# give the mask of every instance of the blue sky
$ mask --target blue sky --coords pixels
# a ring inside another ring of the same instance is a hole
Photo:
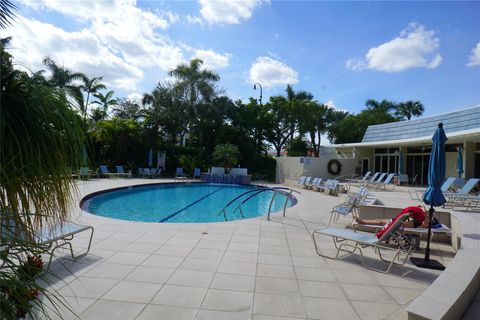
[[[25,0],[17,3],[20,8],[17,21],[9,29],[0,31],[2,36],[13,36],[11,51],[19,64],[33,70],[42,69],[41,60],[48,55],[59,63],[92,76],[103,75],[106,83],[120,97],[135,97],[152,90],[158,82],[168,80],[167,72],[178,64],[197,56],[205,60],[205,67],[216,70],[222,78],[219,84],[232,99],[246,100],[252,96],[258,98],[259,92],[253,90],[253,83],[258,82],[263,86],[264,103],[270,95],[283,93],[287,84],[292,84],[295,90],[311,91],[318,101],[352,112],[360,112],[366,99],[419,100],[426,106],[425,115],[432,115],[480,104],[480,2],[384,2],[264,1],[260,0],[232,1],[137,1],[131,0],[105,1]]]

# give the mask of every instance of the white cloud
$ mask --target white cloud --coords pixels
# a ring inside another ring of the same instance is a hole
[[[6,31],[9,35],[13,35],[11,45],[15,61],[34,71],[47,68],[41,62],[47,55],[59,64],[76,71],[80,71],[90,76],[104,76],[104,82],[111,86],[123,88],[132,88],[143,76],[143,71],[139,68],[129,64],[100,44],[99,39],[90,31],[86,29],[76,32],[67,32],[50,24],[20,17],[14,28]]]
[[[143,105],[142,104],[143,95],[137,92],[133,92],[127,96],[127,100],[128,100],[133,103],[135,103],[139,105]]]
[[[333,101],[331,100],[330,100],[326,102],[325,105],[327,108],[332,109],[336,109],[336,107]]]
[[[401,32],[399,36],[392,40],[370,49],[366,54],[364,59],[354,58],[347,61],[346,68],[356,71],[367,69],[390,72],[397,72],[412,68],[421,67],[434,69],[439,66],[442,60],[442,56],[438,53],[439,45],[439,40],[434,31],[426,30],[424,26],[414,23],[410,23],[408,27]]]
[[[221,54],[217,53],[212,50],[204,50],[198,49],[200,50],[196,50],[194,57],[202,59],[204,63],[202,67],[206,69],[215,70],[224,68],[228,67],[230,58],[233,56],[229,53]]]
[[[250,18],[254,9],[262,4],[266,0],[198,0],[201,7],[200,14],[205,21],[210,24],[237,24],[244,20],[246,20]]]
[[[136,87],[144,77],[144,72],[148,70],[158,70],[161,78],[161,72],[168,72],[179,64],[186,62],[186,57],[196,53],[205,60],[205,65],[210,68],[224,68],[228,66],[231,55],[216,53],[212,50],[198,50],[182,42],[172,40],[164,33],[170,24],[174,23],[180,18],[176,14],[157,10],[149,11],[136,7],[136,0],[94,1],[28,0],[25,4],[38,12],[53,11],[76,20],[81,27],[74,31],[67,31],[57,26],[36,20],[20,17],[9,29],[1,30],[2,36],[13,36],[11,45],[14,49],[13,54],[16,60],[26,65],[30,70],[46,69],[41,60],[47,55],[59,64],[73,70],[82,72],[90,76],[104,76],[103,81],[112,89],[140,90]]]
[[[279,61],[273,59],[269,57],[259,57],[252,65],[249,71],[249,81],[252,83],[261,83],[265,87],[271,87],[283,85],[292,84],[298,83],[298,73],[294,69],[283,63]]]
[[[467,66],[480,66],[480,42],[478,42],[475,47],[471,50],[471,53],[469,57],[469,62],[468,60]]]

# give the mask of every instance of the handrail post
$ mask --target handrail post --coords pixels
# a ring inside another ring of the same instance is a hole
[[[288,200],[289,200],[291,195],[293,191],[291,189],[287,197],[286,198],[283,210],[283,217],[287,216],[286,215],[286,209],[288,204]]]
[[[274,199],[277,193],[275,189],[274,191],[273,189],[274,193],[270,202],[269,208],[267,216],[267,220],[270,220],[271,207],[272,207]]]

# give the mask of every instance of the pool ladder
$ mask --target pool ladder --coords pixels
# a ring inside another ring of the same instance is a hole
[[[288,191],[283,208],[283,216],[285,217],[286,213],[286,209],[288,204],[288,200],[289,200],[293,192],[300,194],[302,194],[298,191],[285,187],[275,187],[271,188],[263,188],[252,190],[247,191],[243,193],[236,197],[232,200],[224,207],[219,211],[218,215],[223,214],[225,221],[228,221],[226,209],[231,205],[238,199],[250,193],[252,193],[237,206],[233,211],[234,214],[238,209],[242,218],[244,218],[243,210],[242,209],[242,205],[250,199],[259,194],[263,192],[269,191],[273,191],[274,193],[270,202],[268,211],[267,216],[267,220],[270,220],[271,209],[275,198],[278,193],[286,194],[286,191]]]

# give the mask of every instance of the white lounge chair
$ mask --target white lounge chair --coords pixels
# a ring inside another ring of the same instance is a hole
[[[312,236],[317,254],[323,257],[331,259],[338,259],[340,252],[344,252],[352,254],[358,250],[360,254],[362,265],[366,268],[381,272],[388,273],[393,265],[393,264],[402,265],[407,261],[408,257],[415,249],[409,242],[401,231],[402,224],[408,219],[409,214],[405,213],[396,220],[385,232],[380,238],[373,234],[358,232],[352,230],[330,227],[314,230]],[[367,247],[373,247],[378,254],[381,260],[388,263],[388,267],[384,270],[367,266],[364,259],[362,249]],[[329,256],[321,253],[317,244],[316,234],[332,237],[337,252],[335,256]],[[383,257],[382,250],[387,250],[395,252],[391,260]],[[401,255],[406,256],[401,260]]]

